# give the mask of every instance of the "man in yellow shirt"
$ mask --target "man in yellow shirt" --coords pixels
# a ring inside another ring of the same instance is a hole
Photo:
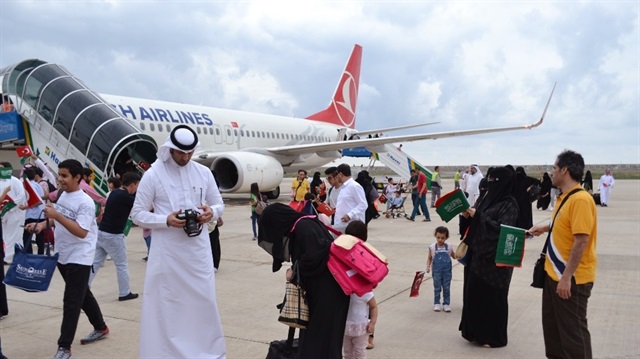
[[[551,358],[592,358],[591,341],[587,323],[587,305],[595,279],[597,259],[596,248],[597,216],[595,203],[588,192],[582,190],[573,194],[563,205],[552,224],[541,224],[533,226],[528,232],[536,236],[548,231],[551,225],[551,234],[547,251],[545,270],[547,274],[543,290],[542,317],[546,357]],[[573,190],[580,187],[580,181],[584,172],[584,161],[582,155],[566,149],[557,158],[551,173],[552,183],[563,193],[557,198],[556,212],[560,206],[561,201]]]
[[[292,184],[292,196],[295,201],[300,202],[304,201],[305,195],[310,192],[310,184],[307,178],[307,171],[300,169],[297,178],[293,179]]]

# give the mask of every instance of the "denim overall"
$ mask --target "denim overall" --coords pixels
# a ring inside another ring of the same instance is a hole
[[[448,244],[445,243],[444,248],[440,248],[436,242],[435,249],[435,253],[433,257],[432,268],[432,275],[434,286],[434,304],[440,304],[440,292],[443,291],[443,305],[450,305],[450,287],[452,276],[452,262],[450,257]]]

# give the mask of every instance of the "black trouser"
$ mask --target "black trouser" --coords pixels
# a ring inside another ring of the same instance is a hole
[[[221,256],[221,250],[218,225],[213,231],[209,233],[209,235],[211,246],[214,265],[214,268],[218,269],[219,267],[220,260]]]
[[[33,253],[32,245],[31,241],[33,233],[25,230],[23,233],[23,246],[27,253]],[[40,254],[44,254],[44,232],[40,231],[42,232],[35,234],[36,240],[36,244],[38,248],[37,253]],[[33,219],[29,218],[25,220],[25,226],[30,223],[39,222],[43,222],[45,219]]]
[[[3,281],[5,276],[4,267],[4,261],[5,255],[4,248],[4,244],[2,236],[2,226],[0,221],[0,267],[1,265],[0,272],[0,316],[7,315],[9,311],[8,309],[8,305],[6,291],[6,287]]]
[[[571,297],[567,300],[560,298],[556,292],[558,283],[547,275],[543,291],[542,308],[542,315],[543,333],[545,345],[545,353],[548,358],[579,359],[592,359],[591,339],[587,323],[587,306],[593,285],[593,282],[577,285],[572,279],[571,292]]]
[[[67,264],[62,264],[58,263],[57,267],[65,282],[64,296],[63,301],[63,317],[60,336],[58,340],[59,347],[70,349],[75,335],[81,310],[84,311],[95,330],[104,330],[106,326],[99,306],[88,285],[89,276],[92,269],[91,265]]]

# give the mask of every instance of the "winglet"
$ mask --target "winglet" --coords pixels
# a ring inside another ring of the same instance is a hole
[[[329,106],[324,110],[307,117],[307,119],[315,120],[334,124],[351,128],[355,128],[356,107],[358,94],[361,63],[362,51],[362,47],[356,44],[347,63]]]
[[[543,121],[545,116],[551,100],[555,90],[557,83],[558,82],[555,82],[548,100],[543,112],[543,113],[539,121],[533,124],[525,126],[525,128],[530,129],[539,126]]]

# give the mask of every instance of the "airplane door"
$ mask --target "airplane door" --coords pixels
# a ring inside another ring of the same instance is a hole
[[[213,125],[214,133],[214,142],[217,144],[222,144],[223,140],[222,128],[219,125],[215,124]]]
[[[233,145],[234,141],[233,130],[230,125],[224,125],[224,135],[226,142],[226,144],[231,145]]]

